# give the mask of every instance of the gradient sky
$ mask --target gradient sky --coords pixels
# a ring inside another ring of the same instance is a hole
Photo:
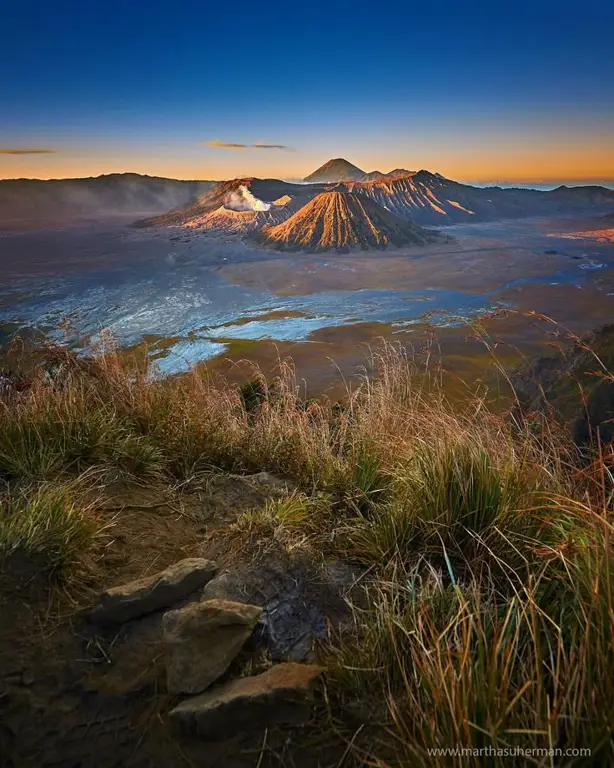
[[[526,0],[383,2],[194,2],[64,1],[0,0],[0,177],[67,177],[126,171],[185,178],[222,178],[249,175],[301,178],[331,157],[343,156],[366,170],[427,169],[461,180],[614,180],[614,1],[608,0],[558,1]],[[292,148],[229,148],[206,146],[214,141],[239,144],[275,144]]]

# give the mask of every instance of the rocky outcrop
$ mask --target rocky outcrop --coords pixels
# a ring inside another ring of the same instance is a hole
[[[168,650],[167,686],[170,693],[198,693],[206,689],[226,671],[249,637],[262,613],[262,609],[252,605],[219,600],[211,600],[205,602],[193,603],[183,608],[165,613],[163,620],[163,643]]]
[[[114,656],[113,667],[88,676],[88,690],[102,696],[137,696],[144,690],[164,689],[164,674],[168,695],[186,697],[169,712],[170,720],[182,734],[201,736],[219,743],[241,731],[248,733],[276,724],[301,724],[310,718],[313,685],[324,670],[313,663],[316,641],[325,637],[331,626],[340,628],[349,610],[345,598],[356,584],[356,573],[342,563],[278,563],[242,565],[215,576],[216,564],[203,558],[184,559],[161,572],[104,592],[94,613],[97,620],[110,624]],[[261,674],[242,677],[237,657],[262,669],[262,658],[272,659],[275,665]],[[265,473],[248,479],[278,488],[286,482]],[[181,606],[161,612],[177,601]],[[121,622],[137,618],[119,629]]]
[[[162,571],[105,591],[100,596],[98,604],[91,614],[92,621],[101,624],[119,624],[171,606],[203,587],[216,575],[217,567],[213,561],[202,558],[187,558],[176,563]]]
[[[285,663],[272,667],[261,675],[240,678],[213,688],[198,696],[189,698],[182,702],[169,713],[170,720],[184,732],[207,738],[222,736],[229,733],[236,733],[247,728],[260,729],[279,724],[301,724],[309,719],[313,685],[323,670],[320,666],[291,663]]]

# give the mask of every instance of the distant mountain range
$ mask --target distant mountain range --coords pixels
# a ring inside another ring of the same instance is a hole
[[[210,228],[223,228],[227,210],[240,209],[244,215],[232,218],[232,231],[250,231],[266,225],[280,223],[294,214],[318,194],[329,191],[347,192],[369,198],[388,211],[423,226],[449,225],[457,223],[534,216],[588,215],[603,214],[614,208],[614,191],[598,186],[562,187],[549,191],[473,187],[447,179],[439,174],[423,170],[405,176],[387,177],[365,182],[349,181],[300,184],[273,179],[242,178],[218,183],[212,190],[190,205],[143,222],[152,225]],[[262,210],[249,213],[250,204],[241,200],[242,189],[264,204]]]
[[[98,177],[54,180],[20,179],[0,180],[0,223],[22,221],[61,221],[81,216],[102,216],[122,214],[140,214],[161,212],[190,203],[213,188],[217,182],[209,181],[183,181],[130,173],[103,175]]]
[[[362,170],[348,161],[342,158],[338,158],[330,160],[321,166],[315,171],[304,179],[304,182],[310,183],[325,182],[325,183],[347,181],[373,181],[384,178],[394,178],[400,176],[410,175],[415,172],[402,169],[396,169],[388,173],[383,173],[379,171],[367,172]]]
[[[333,248],[376,247],[397,242],[399,218],[419,227],[533,216],[602,216],[614,210],[614,191],[599,186],[561,187],[548,191],[515,188],[479,187],[459,183],[425,170],[414,172],[396,169],[388,174],[367,173],[339,157],[327,163],[308,177],[309,183],[289,183],[277,179],[239,178],[221,182],[176,180],[130,174],[116,174],[97,178],[47,181],[27,180],[0,180],[0,227],[5,222],[67,220],[80,216],[105,216],[131,213],[135,218],[148,212],[156,215],[138,222],[141,226],[172,226],[249,235],[266,230],[268,239],[286,247],[324,248],[329,242]],[[315,197],[332,192],[346,195],[320,198],[316,205],[305,208]],[[371,238],[363,234],[372,224],[376,227]],[[413,229],[414,243],[422,233]],[[330,231],[337,231],[336,240],[328,235]],[[312,230],[318,232],[316,237],[306,234]],[[401,237],[411,238],[408,229]]]

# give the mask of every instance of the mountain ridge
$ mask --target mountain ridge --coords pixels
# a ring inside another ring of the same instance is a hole
[[[364,195],[398,216],[429,226],[520,217],[586,214],[596,217],[611,213],[614,206],[614,191],[597,185],[572,187],[563,185],[547,191],[518,188],[480,187],[460,183],[423,169],[398,176],[404,169],[395,170],[371,180],[304,183],[248,176],[218,182],[177,180],[131,173],[101,175],[97,177],[49,180],[21,179],[0,180],[0,227],[34,223],[43,225],[70,220],[81,216],[150,215],[137,223],[154,226],[199,226],[205,229],[224,229],[227,223],[233,231],[240,231],[244,223],[248,229],[274,221],[280,223],[321,192],[334,190]],[[232,200],[242,187],[266,205],[261,206],[261,212],[283,197],[288,198],[283,206],[278,205],[274,216],[234,216],[223,211],[207,219],[208,214],[224,207],[234,210]]]
[[[215,183],[210,181],[178,180],[132,173],[118,173],[89,177],[66,179],[0,179],[0,224],[8,222],[50,220],[62,221],[81,216],[132,214],[160,212],[185,205],[209,192]]]
[[[385,178],[393,178],[399,176],[410,175],[415,172],[399,168],[393,170],[387,173],[376,170],[377,171],[366,172],[348,161],[344,158],[333,158],[325,163],[309,175],[302,180],[306,183],[317,182],[323,182],[327,183],[349,181],[374,181]]]
[[[223,216],[206,218],[207,214],[224,206],[233,208],[232,200],[242,186],[247,188],[254,197],[271,205],[282,197],[289,197],[282,211],[276,213],[276,219],[287,218],[320,193],[327,191],[349,192],[368,197],[385,209],[401,217],[426,226],[441,226],[465,222],[527,217],[537,215],[597,214],[611,211],[614,201],[614,191],[601,187],[562,187],[548,191],[522,189],[484,188],[459,183],[423,169],[409,176],[387,177],[365,182],[346,182],[301,184],[272,179],[249,177],[220,182],[208,193],[186,207],[173,210],[144,222],[154,226],[192,226],[196,223],[203,228],[222,228]],[[255,217],[264,223],[267,216]]]

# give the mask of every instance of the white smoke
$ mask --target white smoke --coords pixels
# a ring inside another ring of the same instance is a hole
[[[256,198],[246,186],[240,185],[238,192],[233,192],[226,198],[225,207],[238,211],[268,211],[272,205]]]

